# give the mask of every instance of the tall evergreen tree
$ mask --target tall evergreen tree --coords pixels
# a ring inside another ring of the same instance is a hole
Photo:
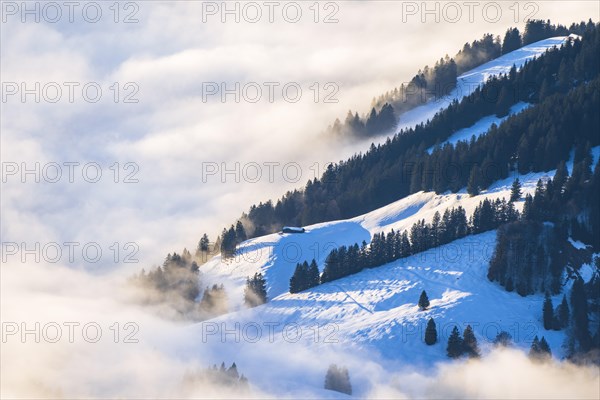
[[[544,329],[549,330],[553,328],[554,310],[551,298],[548,292],[546,292],[545,299],[543,305],[543,321]]]
[[[235,229],[236,243],[240,243],[246,240],[247,238],[246,232],[244,227],[241,221],[237,221]]]
[[[556,316],[559,323],[559,327],[562,328],[566,328],[569,324],[570,316],[570,312],[568,303],[566,297],[566,295],[563,295],[562,301],[557,308]]]
[[[198,250],[202,252],[208,252],[210,243],[208,236],[205,232],[199,242],[198,246]]]
[[[314,258],[309,265],[308,274],[308,284],[309,288],[315,287],[315,286],[319,285],[320,281],[320,279],[319,270],[316,262]]]
[[[425,310],[429,307],[430,303],[427,294],[425,290],[424,289],[421,293],[418,303],[419,309],[421,310]]]
[[[335,364],[331,364],[328,369],[325,378],[324,389],[331,390],[350,395],[352,394],[352,387],[350,381],[349,374],[347,368],[343,367],[339,367]]]
[[[437,333],[436,326],[435,322],[433,318],[429,318],[428,322],[426,327],[424,340],[427,345],[432,345],[436,343],[437,341]]]
[[[457,326],[455,326],[452,331],[448,339],[447,349],[447,353],[448,357],[453,358],[459,358],[463,353],[464,348],[463,347],[463,340],[461,336]]]
[[[267,298],[266,281],[261,273],[257,273],[251,278],[247,278],[246,286],[244,293],[244,298],[245,304],[249,307],[255,307],[263,304],[267,302]]]
[[[472,328],[469,324],[465,329],[463,333],[463,351],[470,357],[479,357],[480,353],[477,341]]]
[[[481,183],[481,170],[479,166],[476,165],[472,167],[468,181],[467,186],[467,193],[471,196],[475,196],[480,193]]]
[[[521,188],[521,184],[518,177],[513,182],[511,189],[510,201],[513,202],[518,201],[521,197],[522,193]]]
[[[585,291],[583,279],[577,278],[574,282],[571,291],[571,296],[570,301],[572,309],[572,318],[574,339],[576,339],[579,344],[579,349],[581,352],[585,352],[589,350],[591,345],[591,339],[589,331],[588,309],[587,298]]]
[[[495,346],[506,347],[510,346],[512,342],[512,335],[505,331],[500,331],[497,335],[493,342]]]
[[[550,357],[551,357],[551,351],[549,346],[544,336],[541,340],[539,340],[537,334],[534,339],[530,348],[529,355],[530,358],[537,361],[542,361]]]
[[[538,355],[540,351],[539,339],[537,335],[534,338],[530,347],[529,355],[530,357],[534,357]]]
[[[290,279],[290,293],[297,293],[307,289],[309,286],[308,282],[309,282],[308,272],[309,266],[307,262],[297,263],[294,273]]]
[[[519,30],[516,28],[509,28],[506,32],[504,39],[502,43],[502,54],[506,54],[517,49],[521,47],[521,36]]]
[[[542,336],[541,341],[540,339],[539,345],[540,353],[545,357],[551,357],[552,354],[549,345],[546,340],[545,337]]]

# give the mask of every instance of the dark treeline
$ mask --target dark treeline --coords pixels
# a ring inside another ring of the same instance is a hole
[[[550,295],[547,291],[542,309],[542,318],[545,330],[556,330],[567,329],[567,334],[566,348],[568,357],[576,361],[590,361],[600,364],[600,323],[594,334],[590,330],[590,314],[596,314],[600,312],[598,308],[600,300],[600,278],[597,274],[586,284],[581,277],[575,277],[569,296],[569,302],[566,294],[562,296],[562,301],[554,308]],[[596,257],[594,261],[596,268],[600,268],[600,257]]]
[[[509,291],[514,290],[522,296],[537,292],[557,294],[561,292],[562,283],[561,279],[565,265],[570,263],[569,256],[570,252],[566,251],[568,237],[591,244],[596,248],[600,248],[600,174],[600,162],[591,172],[592,157],[589,148],[581,152],[576,152],[572,174],[570,177],[564,163],[560,164],[553,179],[548,179],[545,183],[539,180],[533,196],[526,195],[522,215],[519,221],[506,224],[499,228],[495,251],[490,263],[488,278],[499,283]],[[600,299],[600,290],[595,298]]]
[[[515,291],[522,296],[542,292],[561,293],[563,268],[570,262],[566,249],[568,236],[600,247],[600,176],[600,163],[591,171],[591,154],[588,149],[575,157],[572,176],[569,175],[564,163],[560,164],[553,179],[538,181],[534,195],[525,195],[522,214],[515,209],[514,202],[522,196],[518,179],[514,181],[509,201],[502,199],[490,200],[486,198],[477,206],[468,221],[464,209],[460,207],[448,209],[441,215],[437,211],[429,224],[422,220],[413,224],[410,231],[396,231],[374,234],[371,242],[340,247],[331,251],[326,260],[320,279],[314,259],[309,269],[308,263],[298,264],[290,283],[290,291],[294,293],[359,272],[366,268],[372,268],[449,243],[470,234],[476,234],[499,228],[494,254],[490,262],[488,278],[499,283],[509,291]],[[600,290],[594,298],[600,302]]]
[[[237,245],[247,239],[246,231],[241,221],[237,221],[235,228],[232,224],[228,230],[224,228],[220,238],[219,245],[221,252],[222,257],[226,259],[234,256],[235,254]]]
[[[453,57],[446,56],[438,60],[433,67],[426,66],[418,71],[416,75],[407,83],[373,99],[371,103],[371,111],[362,117],[356,112],[349,111],[347,117],[343,122],[338,119],[327,129],[327,133],[335,137],[356,137],[360,138],[371,137],[387,132],[397,124],[396,115],[403,113],[433,98],[447,95],[457,85],[457,77],[461,74],[502,55],[534,42],[556,36],[565,36],[571,33],[582,35],[588,27],[586,23],[573,24],[568,28],[561,25],[554,25],[550,21],[536,20],[528,20],[523,34],[516,28],[511,28],[506,31],[503,40],[488,33],[481,38],[470,43],[465,43],[461,50]]]
[[[570,41],[559,49],[551,50],[525,65],[521,70],[512,69],[508,74],[492,79],[460,102],[454,102],[428,122],[400,132],[384,144],[371,147],[369,151],[328,167],[320,179],[309,180],[304,189],[289,192],[274,204],[270,201],[252,206],[242,219],[247,218],[252,230],[247,233],[252,237],[274,232],[285,225],[299,226],[338,219],[347,219],[373,210],[421,190],[433,190],[439,193],[449,190],[455,192],[466,186],[473,175],[470,186],[482,190],[496,180],[508,177],[511,170],[516,167],[520,173],[550,170],[561,162],[568,160],[570,149],[599,145],[600,115],[596,112],[600,107],[599,75],[600,65],[600,38],[598,25],[584,24],[583,40]],[[470,141],[441,147],[429,154],[426,149],[445,140],[455,131],[470,126],[483,117],[492,114],[505,115],[511,105],[519,101],[537,104],[519,114],[509,118],[498,127],[494,125],[488,133]]]

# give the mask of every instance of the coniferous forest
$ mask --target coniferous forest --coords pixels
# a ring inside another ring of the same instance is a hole
[[[200,240],[193,265],[191,255],[184,249],[184,269],[196,274],[198,255],[208,255],[219,249],[224,260],[235,256],[237,244],[247,239],[278,231],[285,225],[300,226],[360,215],[419,191],[456,192],[465,189],[469,196],[478,195],[494,182],[514,175],[556,170],[555,178],[539,181],[534,194],[523,197],[518,177],[514,181],[510,198],[492,201],[484,198],[469,217],[461,206],[434,215],[431,221],[419,220],[408,230],[376,233],[370,241],[334,249],[327,257],[321,274],[315,260],[298,263],[290,280],[289,291],[295,293],[440,246],[469,235],[498,229],[496,248],[490,262],[488,279],[524,297],[534,293],[561,294],[565,268],[574,258],[567,239],[581,240],[600,250],[600,168],[592,169],[591,148],[600,144],[600,45],[600,26],[591,22],[572,25],[569,29],[542,21],[529,21],[523,35],[516,29],[508,29],[503,41],[489,35],[464,47],[453,59],[443,58],[431,69],[422,70],[410,81],[421,88],[444,87],[445,92],[434,91],[431,95],[440,96],[453,88],[458,74],[526,44],[549,37],[574,33],[581,34],[527,63],[519,70],[513,67],[509,73],[492,78],[461,101],[454,101],[427,122],[399,132],[379,146],[372,145],[367,152],[329,166],[320,179],[309,180],[303,189],[289,192],[275,202],[269,200],[252,206],[210,246],[206,235]],[[598,344],[600,334],[589,332],[587,314],[581,304],[600,304],[599,282],[589,282],[583,289],[573,288],[571,305],[562,303],[556,310],[547,304],[545,314],[548,327],[560,329],[572,326],[572,355],[587,351]],[[389,129],[395,125],[394,93],[376,100],[368,117],[364,119],[350,112],[344,126],[333,128],[343,132],[350,125],[353,134],[366,136]],[[453,133],[489,115],[506,116],[510,107],[519,101],[533,106],[491,127],[486,134],[453,144],[441,144]],[[186,284],[186,277],[173,281],[172,264],[178,263],[176,254],[161,268],[136,278],[163,291]],[[247,306],[254,307],[267,302],[267,283],[262,275],[248,277],[244,299]],[[225,312],[220,301],[210,299],[226,297],[223,286],[205,289],[200,305],[205,312],[215,315]],[[458,331],[456,350],[449,345],[448,355],[477,354],[477,349],[466,349]],[[184,291],[187,301],[199,296],[198,292]],[[546,352],[539,342],[533,353]],[[517,211],[516,202],[523,202],[522,212]],[[410,108],[419,102],[409,102],[403,106]],[[566,163],[572,163],[572,171],[567,170]],[[577,311],[566,316],[570,307]]]
[[[551,170],[568,161],[572,148],[579,155],[600,143],[600,138],[597,134],[600,126],[597,110],[600,106],[599,84],[600,46],[599,29],[597,25],[590,23],[578,25],[577,31],[582,31],[583,40],[573,40],[529,62],[521,70],[512,69],[508,74],[492,79],[459,102],[454,102],[438,113],[427,123],[399,132],[383,144],[371,147],[367,152],[329,166],[320,179],[309,180],[303,189],[291,191],[275,202],[271,200],[254,205],[240,218],[247,221],[252,230],[247,232],[249,238],[279,231],[283,225],[306,225],[338,219],[347,219],[370,211],[421,190],[432,190],[439,194],[448,191],[456,192],[468,185],[474,190],[485,190],[491,183],[509,176],[516,171],[520,174]],[[489,129],[486,134],[470,141],[436,147],[430,155],[426,150],[447,139],[453,132],[470,126],[483,117],[489,115],[506,115],[509,106],[521,101],[535,105]]]

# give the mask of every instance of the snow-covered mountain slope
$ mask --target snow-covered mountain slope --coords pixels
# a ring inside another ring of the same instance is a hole
[[[456,100],[460,101],[464,97],[469,95],[479,86],[484,83],[491,77],[509,72],[513,65],[518,69],[523,66],[526,62],[537,57],[553,47],[562,45],[569,37],[567,36],[561,36],[547,39],[530,44],[508,53],[464,73],[457,78],[457,85],[448,96],[432,100],[425,104],[400,115],[399,118],[399,123],[395,130],[397,132],[402,129],[410,128],[431,119],[439,110],[447,107],[452,101]]]
[[[371,383],[363,374],[376,373],[382,368],[434,368],[435,364],[446,362],[446,341],[455,324],[462,330],[468,323],[472,326],[484,354],[492,348],[492,341],[501,330],[509,332],[518,348],[527,351],[535,335],[545,337],[557,358],[564,356],[565,331],[545,331],[541,317],[543,295],[522,296],[509,292],[487,279],[488,265],[495,246],[496,231],[469,236],[440,247],[295,294],[288,293],[289,281],[297,262],[315,258],[321,270],[328,252],[334,247],[370,240],[372,233],[409,228],[418,219],[429,221],[435,212],[460,205],[470,214],[483,198],[508,198],[513,176],[497,183],[478,196],[470,197],[464,192],[440,194],[420,192],[356,218],[307,226],[304,234],[273,234],[243,242],[237,258],[224,262],[219,255],[201,267],[203,279],[225,284],[233,312],[189,327],[191,334],[213,351],[216,363],[222,359],[235,360],[258,388],[279,394],[306,393],[306,398],[332,396],[333,392],[313,391],[322,386],[322,371],[332,362],[343,362],[355,373],[352,378],[357,395],[367,395]],[[261,271],[267,279],[269,303],[248,310],[242,304],[245,278]],[[523,184],[523,193],[533,193],[538,179],[553,176],[555,171],[518,176]],[[437,324],[439,343],[429,347],[422,341],[428,318],[434,318]],[[265,376],[263,370],[248,370],[258,362],[279,365],[280,359],[274,360],[273,352],[286,359],[285,368],[278,368]],[[427,311],[419,311],[417,303],[421,290],[427,290],[431,304]],[[594,163],[598,162],[600,146],[593,149]],[[186,355],[191,349],[183,346],[179,351]],[[553,298],[554,304],[559,304],[562,294]]]
[[[446,343],[449,333],[456,324],[462,329],[470,323],[484,352],[491,348],[491,342],[501,330],[509,331],[517,347],[527,350],[534,336],[545,336],[556,358],[563,356],[564,331],[546,331],[541,320],[543,295],[522,296],[507,291],[487,279],[488,264],[494,250],[496,231],[467,237],[437,248],[295,294],[288,293],[289,281],[297,263],[315,259],[322,272],[326,256],[334,248],[370,240],[374,233],[409,229],[418,220],[430,221],[436,211],[442,213],[449,208],[462,206],[470,216],[483,198],[509,198],[512,181],[518,177],[522,183],[523,195],[534,192],[537,180],[554,176],[555,171],[521,175],[515,174],[492,185],[478,196],[470,197],[464,189],[456,193],[418,192],[376,210],[354,218],[305,226],[306,234],[273,234],[249,240],[241,244],[234,259],[224,260],[218,255],[202,266],[203,283],[223,283],[227,291],[231,313],[194,325],[190,329],[220,357],[236,361],[241,367],[274,361],[266,346],[280,344],[277,350],[288,362],[283,370],[270,371],[268,378],[260,371],[245,371],[256,385],[280,393],[290,393],[322,386],[322,375],[305,366],[318,364],[321,371],[341,353],[350,353],[359,358],[365,354],[363,371],[371,371],[372,363],[429,367],[446,360]],[[481,84],[491,75],[508,72],[514,63],[518,68],[526,61],[563,42],[566,37],[549,39],[527,46],[464,74],[454,97],[459,98],[470,93],[476,87],[465,82]],[[266,277],[269,303],[253,309],[247,309],[242,303],[245,280],[259,271]],[[454,143],[485,132],[493,124],[502,120],[490,115],[466,130],[457,132],[447,141]],[[409,123],[406,115],[412,113],[414,125],[429,118],[440,108],[439,104],[430,103],[401,116],[402,123]],[[428,318],[434,318],[438,326],[439,344],[428,346],[422,341]],[[419,311],[417,303],[421,290],[427,291],[432,306],[426,311]],[[512,106],[511,113],[518,113],[529,105],[521,103]],[[598,162],[600,151],[600,146],[593,148],[594,164]],[[592,266],[586,266],[586,280],[594,273]],[[353,378],[361,395],[361,377]],[[320,360],[307,360],[305,348],[310,348],[309,356]],[[560,295],[552,299],[555,305],[562,299]],[[320,392],[315,395],[321,397],[332,393]],[[572,171],[572,161],[566,167]],[[522,208],[522,200],[515,205]]]
[[[328,222],[305,227],[306,234],[274,234],[249,240],[242,244],[235,259],[226,261],[217,256],[201,267],[204,279],[225,284],[233,312],[196,326],[200,335],[208,325],[235,331],[256,324],[264,329],[272,324],[274,340],[284,341],[285,324],[296,327],[305,333],[316,326],[329,327],[330,331],[321,332],[321,339],[333,335],[338,345],[369,352],[394,362],[429,365],[446,360],[445,343],[453,326],[471,324],[483,348],[487,348],[500,330],[509,331],[518,347],[527,349],[535,335],[545,336],[557,358],[563,355],[564,332],[545,331],[541,319],[543,296],[535,295],[523,298],[489,281],[486,276],[495,243],[495,231],[467,237],[437,248],[295,294],[287,292],[296,263],[315,258],[321,270],[327,255],[332,248],[369,240],[374,233],[408,229],[419,219],[430,221],[436,211],[442,212],[447,208],[463,206],[469,216],[484,198],[508,198],[515,175],[493,185],[478,196],[470,197],[463,191],[438,195],[430,192],[419,192],[366,214],[348,220]],[[267,280],[269,303],[254,309],[246,309],[242,304],[245,279],[256,272],[262,272]],[[426,346],[423,341],[425,325],[431,316],[438,324],[440,343],[434,346]],[[523,194],[533,193],[538,179],[553,176],[555,171],[518,176],[522,183]],[[432,307],[427,311],[418,311],[417,302],[421,290],[427,290]],[[244,353],[243,343],[227,343],[227,351],[240,356]],[[325,342],[313,343],[314,337],[303,335],[303,339],[312,346],[324,346]],[[600,146],[593,149],[594,163],[598,162]],[[222,331],[207,340],[223,341]],[[560,295],[553,302],[560,302]]]
[[[493,124],[500,125],[505,120],[512,116],[517,114],[529,107],[530,103],[518,102],[510,108],[508,115],[500,118],[495,115],[490,115],[482,118],[470,127],[458,130],[454,133],[445,141],[439,144],[439,147],[443,147],[446,144],[450,144],[454,145],[461,141],[469,141],[474,136],[476,138],[486,133],[491,128]],[[437,146],[433,146],[426,150],[430,155]]]
[[[273,299],[289,291],[289,280],[293,273],[296,263],[315,259],[322,270],[327,254],[333,249],[343,245],[350,245],[364,241],[369,242],[373,234],[392,230],[407,230],[416,222],[422,219],[430,222],[436,211],[442,214],[446,209],[459,206],[464,207],[468,216],[472,214],[479,202],[484,199],[509,198],[511,184],[517,176],[522,183],[523,196],[527,193],[533,194],[538,179],[553,176],[554,171],[516,175],[497,182],[477,196],[471,197],[463,190],[456,193],[447,193],[438,195],[433,192],[418,192],[369,213],[347,220],[327,222],[308,226],[304,234],[271,234],[246,241],[239,246],[238,253],[234,259],[224,260],[218,255],[200,267],[208,281],[220,282],[224,280],[234,306],[239,308],[246,278],[257,272],[264,273],[268,283],[268,296]],[[515,204],[518,209],[522,208],[522,201]],[[593,152],[598,154],[598,146]]]

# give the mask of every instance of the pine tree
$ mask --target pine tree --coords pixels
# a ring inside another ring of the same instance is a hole
[[[477,340],[475,336],[471,326],[469,324],[465,329],[463,333],[463,351],[470,357],[479,357],[480,355]]]
[[[480,193],[481,183],[481,172],[479,166],[476,165],[472,167],[469,178],[467,186],[467,193],[471,196],[475,196]]]
[[[531,358],[537,357],[540,352],[540,348],[539,339],[537,335],[534,338],[530,348],[529,355]]]
[[[233,224],[228,231],[224,229],[221,236],[221,240],[220,247],[223,258],[232,258],[235,254],[237,241],[236,243],[236,235],[234,227],[233,228]]]
[[[453,358],[459,358],[463,353],[463,340],[460,334],[457,326],[455,326],[452,331],[448,339],[447,349],[447,353],[448,357]]]
[[[511,345],[512,341],[512,335],[505,331],[500,331],[497,335],[493,342],[495,346],[507,347]]]
[[[591,341],[589,330],[588,310],[587,299],[584,286],[584,282],[581,278],[577,278],[573,284],[571,291],[570,301],[572,309],[573,331],[574,338],[578,341],[580,351],[585,352],[590,349]]]
[[[551,298],[548,292],[546,292],[545,299],[543,305],[543,321],[544,329],[549,330],[553,328],[554,311]]]
[[[433,318],[430,318],[428,322],[426,327],[424,340],[427,345],[432,345],[436,343],[437,341],[437,334],[436,325]]]
[[[235,229],[235,235],[237,244],[247,240],[247,237],[245,229],[241,221],[237,221]]]
[[[308,287],[311,288],[316,286],[319,285],[320,281],[319,270],[315,260],[314,258],[309,265],[308,274]]]
[[[569,324],[570,316],[570,312],[568,303],[565,295],[564,294],[562,300],[561,304],[557,307],[557,320],[558,318],[560,328],[566,328]]]
[[[236,364],[234,361],[231,366],[227,369],[227,376],[235,380],[239,379],[239,375]]]
[[[543,357],[551,357],[552,354],[549,345],[546,340],[545,337],[542,337],[539,343],[539,350]]]
[[[343,367],[339,368],[336,364],[331,364],[328,369],[325,378],[324,388],[328,390],[332,390],[350,395],[352,394],[352,387],[350,381],[349,374],[347,368]]]
[[[206,233],[205,232],[199,242],[198,246],[198,250],[202,252],[208,252],[209,250],[209,246],[210,242],[208,237]]]
[[[296,293],[300,292],[306,288],[307,284],[307,272],[302,263],[298,263],[292,276],[290,279],[290,293]]]
[[[511,189],[510,201],[513,202],[518,201],[521,197],[522,193],[521,188],[521,184],[518,177],[513,182]]]
[[[535,218],[535,211],[533,208],[533,200],[532,195],[528,194],[525,196],[525,200],[523,208],[522,217],[523,220],[534,220]]]
[[[511,28],[507,30],[502,43],[502,55],[515,50],[521,47],[521,36],[519,30],[516,28]]]
[[[430,303],[427,295],[425,291],[426,290],[423,290],[420,296],[418,303],[419,309],[423,311],[424,310],[425,310],[429,307]]]
[[[244,293],[244,298],[245,304],[249,307],[255,307],[266,303],[267,301],[266,281],[263,276],[263,275],[259,273],[255,273],[254,278],[247,278],[246,287]]]

